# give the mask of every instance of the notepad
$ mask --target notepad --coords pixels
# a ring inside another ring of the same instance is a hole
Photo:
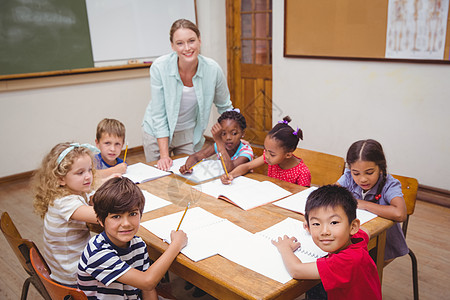
[[[283,208],[289,210],[303,214],[305,214],[305,207],[307,198],[313,191],[317,189],[317,187],[311,187],[307,189],[297,193],[291,195],[279,201],[272,203],[275,205]],[[377,217],[377,215],[365,210],[357,209],[356,213],[357,217],[360,221],[360,224],[363,224]]]
[[[177,159],[173,160],[173,164],[170,171],[179,176],[183,177],[196,183],[201,182],[221,176],[224,172],[223,168],[221,164],[220,160],[215,159],[211,160],[204,160],[199,163],[192,168],[192,173],[181,174],[179,170],[181,166],[185,165],[186,161],[189,158],[187,157]]]
[[[290,236],[295,236],[301,244],[301,248],[294,253],[304,263],[316,261],[320,257],[327,255],[327,253],[321,250],[314,243],[311,236],[304,230],[302,222],[291,218],[288,218],[263,231],[256,233],[250,238],[243,236],[234,239],[234,243],[220,250],[219,254],[228,259],[245,267],[272,279],[284,284],[292,278],[285,267],[281,256],[277,248],[272,244],[271,240],[286,235]]]
[[[147,165],[143,163],[135,163],[137,164],[129,165],[127,168],[127,172],[122,176],[128,178],[137,184],[156,179],[165,176],[169,175],[172,173],[163,171],[151,166]]]
[[[157,196],[152,194],[148,191],[142,190],[143,195],[144,193],[145,200],[145,204],[143,212],[144,213],[161,208],[162,207],[172,204],[171,202],[163,199]]]
[[[227,185],[222,184],[221,180],[218,179],[192,187],[204,193],[219,199],[221,199],[231,203],[245,210],[248,210],[272,202],[292,194],[288,191],[269,181],[259,181],[243,176],[239,176],[233,180],[231,184]]]
[[[226,219],[221,218],[199,207],[195,207],[187,210],[186,214],[180,227],[188,236],[188,244],[180,251],[193,261],[198,261],[209,257],[218,254],[219,250],[232,241],[234,236],[242,236],[251,235],[251,233],[234,224]],[[176,230],[184,211],[180,212],[144,222],[141,225],[154,234],[168,243],[171,244],[170,234],[172,230]]]

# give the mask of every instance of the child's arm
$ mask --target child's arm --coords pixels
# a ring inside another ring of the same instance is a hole
[[[97,218],[93,206],[87,205],[83,205],[79,207],[73,212],[73,213],[70,218],[72,220],[82,221],[88,223],[92,223],[97,224]]]
[[[96,170],[96,174],[98,178],[103,179],[101,178],[106,178],[112,175],[117,173],[122,174],[126,173],[127,168],[127,164],[123,162],[112,167],[105,169],[100,170]]]
[[[142,300],[158,300],[158,295],[155,289],[151,290],[141,290],[142,294]]]
[[[243,175],[247,173],[251,170],[260,166],[264,165],[264,160],[262,156],[259,157],[251,161],[244,164],[242,164],[238,166],[230,172],[229,173],[229,174],[228,178],[226,174],[225,174],[221,176],[221,180],[223,184],[230,184],[234,178]]]
[[[276,246],[282,257],[285,266],[291,276],[296,279],[320,279],[320,277],[316,263],[302,263],[298,257],[293,253],[300,247],[300,243],[293,237],[289,238],[286,234],[283,238],[279,237],[277,241],[273,240],[272,244]]]
[[[398,222],[402,222],[406,220],[407,213],[405,201],[402,197],[395,197],[391,200],[390,205],[382,205],[375,203],[363,200],[358,200],[358,208],[366,210],[378,215],[378,216],[386,218]]]
[[[165,252],[144,272],[138,270],[133,268],[118,278],[117,280],[122,283],[144,290],[154,290],[156,286],[167,271],[175,258],[181,250],[187,243],[187,235],[181,230],[171,232],[171,243]]]
[[[192,173],[193,169],[189,169],[193,166],[198,162],[203,159],[209,157],[214,154],[214,145],[210,145],[203,148],[199,151],[189,156],[187,160],[186,161],[185,165],[181,166],[179,170],[182,174],[191,173]]]

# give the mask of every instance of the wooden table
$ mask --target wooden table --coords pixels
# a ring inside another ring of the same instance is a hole
[[[304,293],[319,282],[315,280],[291,280],[285,284],[280,283],[226,259],[219,255],[216,255],[198,262],[194,262],[181,253],[171,266],[170,270],[218,299],[292,299]],[[263,230],[279,222],[288,217],[304,221],[303,215],[286,210],[271,204],[266,205],[246,211],[225,201],[207,195],[190,188],[193,183],[175,174],[140,184],[141,189],[146,190],[157,196],[170,201],[177,205],[171,205],[143,214],[142,222],[184,210],[187,202],[191,201],[191,207],[199,206],[220,217],[225,218],[239,226],[253,233]],[[377,217],[364,225],[369,231],[371,235],[370,248],[376,250],[379,274],[381,279],[384,260],[384,248],[386,236],[386,229],[393,225],[392,221]],[[149,257],[155,261],[169,246],[142,226],[138,233],[149,246]],[[306,189],[300,186],[275,179],[259,174],[247,174],[250,178],[260,180],[269,180],[294,193]]]

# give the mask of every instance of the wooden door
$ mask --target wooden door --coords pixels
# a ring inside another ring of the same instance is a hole
[[[245,138],[253,144],[262,145],[265,137],[272,127],[272,0],[227,0],[227,46],[228,68],[228,81],[233,105],[241,110],[247,121],[247,128]]]

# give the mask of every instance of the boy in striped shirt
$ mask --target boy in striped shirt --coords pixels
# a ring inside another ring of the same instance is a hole
[[[91,299],[158,299],[155,287],[167,271],[169,267],[180,251],[187,243],[187,235],[182,231],[172,231],[171,235],[172,241],[168,248],[151,266],[146,245],[143,240],[135,235],[138,230],[145,202],[145,199],[140,189],[130,180],[126,178],[118,177],[107,181],[98,189],[93,198],[94,208],[99,222],[105,230],[96,236],[92,237],[82,254],[78,267],[78,287]]]

